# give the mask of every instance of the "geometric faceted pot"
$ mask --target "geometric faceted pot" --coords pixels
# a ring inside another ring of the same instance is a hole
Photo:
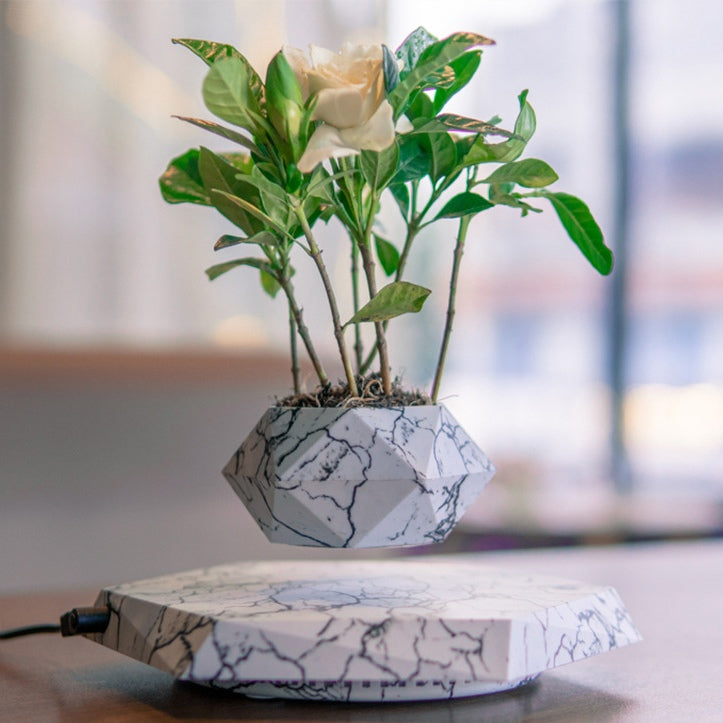
[[[273,407],[268,410],[225,467],[222,472],[271,542],[307,546],[355,548],[430,544],[443,541],[494,474],[495,467],[442,405],[385,408],[371,407],[339,408]]]

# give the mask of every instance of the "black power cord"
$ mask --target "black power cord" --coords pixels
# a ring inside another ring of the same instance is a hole
[[[8,630],[0,631],[0,641],[28,635],[47,633],[56,633],[60,632],[63,637],[89,633],[103,633],[108,626],[110,618],[110,609],[105,605],[104,607],[82,607],[74,608],[60,616],[60,624],[42,624],[26,626]]]
[[[61,631],[61,626],[58,624],[39,624],[0,631],[0,640],[5,640],[28,635],[44,633],[56,633]]]

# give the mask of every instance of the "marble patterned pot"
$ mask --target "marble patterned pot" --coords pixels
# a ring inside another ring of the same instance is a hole
[[[268,410],[225,467],[222,472],[270,541],[295,545],[351,548],[429,544],[443,541],[495,472],[494,466],[443,405],[388,408],[301,408],[273,407]]]

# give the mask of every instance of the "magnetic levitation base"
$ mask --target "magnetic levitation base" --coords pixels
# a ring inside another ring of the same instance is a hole
[[[249,696],[344,701],[389,701],[452,698],[509,690],[529,682],[543,671],[638,641],[639,636],[615,589],[548,577],[510,572],[471,562],[439,558],[420,561],[258,562],[225,565],[126,584],[102,590],[96,604],[110,606],[112,613],[107,632],[87,637],[187,681],[238,692]]]

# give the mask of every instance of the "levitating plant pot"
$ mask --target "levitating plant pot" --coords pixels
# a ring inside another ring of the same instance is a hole
[[[270,407],[225,467],[225,476],[270,541],[295,545],[351,548],[429,544],[443,541],[496,471],[493,465],[442,404],[391,408],[306,408]]]

